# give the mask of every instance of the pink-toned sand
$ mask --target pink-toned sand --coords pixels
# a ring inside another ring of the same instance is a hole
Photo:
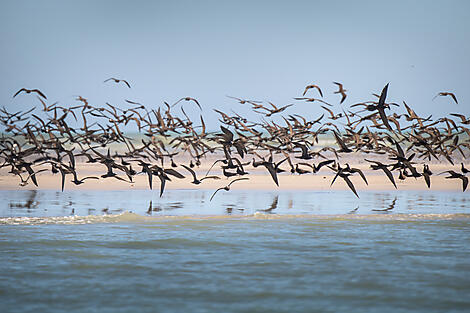
[[[330,186],[334,173],[327,169],[322,169],[319,173],[299,175],[288,172],[279,174],[279,187],[275,185],[272,179],[264,167],[254,168],[248,165],[245,170],[249,172],[248,181],[241,181],[232,185],[231,189],[261,190],[348,190],[346,183],[339,177],[331,188]],[[72,175],[67,175],[65,187],[66,190],[113,190],[148,189],[148,178],[146,174],[135,175],[133,183],[128,183],[112,178],[93,180],[86,180],[84,184],[78,186],[72,183]],[[53,189],[60,190],[61,186],[61,174],[52,175],[49,171],[37,174],[38,188],[30,180],[27,186],[19,186],[20,181],[19,177],[9,174],[7,169],[3,168],[0,172],[0,190],[7,190]],[[228,179],[220,174],[220,169],[215,168],[211,171],[211,175],[217,175],[222,178],[218,180],[207,179],[198,185],[191,184],[192,175],[179,165],[176,169],[187,178],[183,179],[171,177],[172,181],[166,183],[166,189],[216,189],[227,185],[233,178]],[[373,171],[369,169],[369,164],[362,162],[350,165],[363,169],[369,184],[367,186],[357,174],[350,178],[358,191],[367,190],[391,190],[395,189],[386,176],[380,171]],[[432,175],[431,180],[431,190],[438,191],[462,191],[462,182],[458,179],[445,179],[445,175]],[[103,164],[94,164],[78,163],[76,168],[80,179],[85,176],[101,176],[106,170]],[[408,178],[401,182],[395,174],[395,180],[399,190],[424,190],[428,189],[423,178]],[[459,166],[452,166],[448,164],[431,164],[431,170],[436,174],[451,169],[459,171]],[[203,177],[206,173],[211,163],[206,163],[199,168],[195,168],[198,178]],[[153,181],[153,189],[160,190],[160,180],[154,176]],[[117,172],[121,177],[126,178],[125,174]],[[421,171],[422,165],[417,169]],[[139,171],[140,167],[134,168]]]

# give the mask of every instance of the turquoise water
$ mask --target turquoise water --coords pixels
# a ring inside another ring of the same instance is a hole
[[[467,312],[470,308],[470,209],[465,205],[470,198],[463,193],[430,193],[422,192],[364,193],[358,201],[346,193],[288,193],[230,192],[219,198],[217,204],[201,202],[205,196],[195,191],[174,191],[162,199],[143,191],[131,200],[130,193],[74,192],[57,194],[53,191],[31,192],[27,191],[2,193],[0,228],[0,301],[3,312],[201,312]],[[147,214],[149,197],[161,209]],[[92,214],[88,216],[88,202],[101,199]],[[278,204],[271,214],[261,211],[272,206],[275,196]],[[390,212],[372,211],[388,207],[395,198],[395,206]],[[109,205],[104,215],[100,206]],[[231,214],[224,205],[232,205]]]

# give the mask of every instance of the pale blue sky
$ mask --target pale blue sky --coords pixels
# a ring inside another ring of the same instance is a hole
[[[239,106],[224,95],[230,95],[287,104],[293,102],[292,98],[301,95],[306,84],[317,83],[323,88],[326,100],[333,102],[339,110],[339,95],[332,95],[336,88],[332,81],[342,82],[349,93],[345,108],[358,101],[373,99],[370,93],[379,91],[390,81],[389,100],[399,102],[404,100],[415,108],[418,114],[440,116],[453,112],[469,114],[470,88],[470,1],[286,1],[279,3],[272,1],[110,1],[2,1],[0,13],[1,70],[0,93],[1,104],[11,111],[35,103],[34,98],[26,95],[12,99],[12,95],[22,87],[42,89],[51,102],[58,101],[65,105],[74,104],[74,95],[82,95],[98,105],[108,101],[119,105],[124,98],[142,102],[150,107],[157,107],[165,100],[171,103],[184,96],[195,97],[200,101],[208,118],[217,116],[210,109],[218,108],[246,113],[248,108]],[[317,104],[299,102],[286,113],[300,112],[309,118],[317,117],[322,111]],[[128,80],[132,86],[130,90],[122,86],[102,83],[111,76]],[[459,105],[452,103],[449,98],[432,99],[440,91],[452,91],[458,96]],[[198,111],[187,107],[192,115]]]

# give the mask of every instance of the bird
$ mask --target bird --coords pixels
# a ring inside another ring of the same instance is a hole
[[[193,101],[200,109],[201,111],[202,109],[202,108],[200,104],[195,98],[189,97],[184,97],[180,99],[171,106],[172,107],[173,107],[177,104],[182,101]]]
[[[392,132],[394,132],[393,131],[389,123],[388,124],[388,119],[385,113],[385,107],[386,109],[385,101],[387,94],[389,84],[386,84],[381,93],[377,107],[376,107],[378,111],[383,123],[386,127],[386,128]]]
[[[76,185],[80,185],[80,184],[84,183],[85,180],[90,179],[100,179],[97,177],[91,176],[85,177],[81,179],[79,179],[78,180],[77,175],[75,171],[73,173],[74,175],[74,179],[70,182],[72,182]]]
[[[465,169],[464,163],[461,163],[461,172],[465,174],[470,173],[470,169],[469,171],[466,167]]]
[[[304,95],[306,94],[308,90],[313,88],[317,89],[321,97],[323,97],[323,94],[319,86],[314,84],[313,84],[306,86],[304,91],[302,95],[302,96],[306,96]]]
[[[201,183],[204,179],[220,179],[220,177],[216,176],[206,176],[200,179],[197,179],[195,171],[193,170],[189,167],[183,164],[180,165],[183,167],[191,173],[193,177],[193,179],[192,183],[197,185]]]
[[[433,99],[433,101],[436,97],[441,96],[449,96],[453,99],[456,104],[458,104],[458,101],[454,93],[448,92],[439,92]]]
[[[341,94],[342,96],[340,103],[341,104],[343,103],[347,96],[348,95],[344,92],[348,91],[344,89],[342,84],[337,82],[332,82],[335,84],[339,87],[339,90],[333,93],[336,94]]]
[[[450,113],[450,115],[457,117],[461,119],[461,123],[464,124],[470,124],[470,118],[468,118],[464,115],[456,113]]]
[[[235,97],[231,96],[226,95],[228,96],[226,97],[237,100],[240,104],[247,104],[245,103],[253,104],[257,104],[262,102],[260,101],[248,100]]]
[[[238,181],[247,180],[249,180],[249,178],[244,177],[240,178],[235,179],[228,184],[227,186],[219,188],[213,193],[210,199],[211,202],[212,200],[218,191],[223,190],[228,191],[230,190],[230,186],[234,183]]]
[[[431,184],[430,176],[433,174],[430,170],[428,165],[426,164],[424,164],[423,172],[422,175],[424,178],[427,186],[430,188]]]
[[[388,166],[383,164],[383,163],[376,161],[372,161],[367,159],[363,159],[366,161],[371,163],[375,163],[370,165],[371,169],[376,170],[382,170],[386,175],[392,183],[397,190],[397,187],[394,179],[392,174],[388,168]]]
[[[352,182],[349,178],[349,176],[353,174],[345,172],[343,169],[339,169],[338,168],[337,173],[330,185],[330,186],[333,185],[334,182],[337,176],[341,177],[346,182],[348,186],[355,195],[359,198],[359,197],[355,188]],[[334,170],[333,168],[328,166],[330,169]]]
[[[30,89],[22,88],[16,92],[13,96],[13,98],[15,97],[22,92],[24,92],[28,94],[33,92],[37,94],[43,98],[47,100],[47,97],[38,89]]]
[[[462,189],[464,193],[468,185],[468,179],[464,174],[458,173],[452,170],[448,170],[438,174],[442,174],[447,173],[451,176],[444,177],[447,179],[461,179],[462,181]]]
[[[116,83],[118,83],[122,82],[126,84],[128,88],[131,88],[130,84],[125,80],[121,79],[111,78],[107,79],[103,82],[105,83],[112,80],[113,81]]]

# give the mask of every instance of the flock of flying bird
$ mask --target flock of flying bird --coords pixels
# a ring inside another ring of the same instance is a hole
[[[341,83],[333,82],[339,89],[333,93],[341,95],[339,111],[331,104],[324,100],[321,88],[314,84],[306,86],[301,97],[294,100],[319,104],[325,114],[311,120],[297,114],[282,115],[292,104],[280,105],[228,96],[239,104],[249,104],[261,121],[251,121],[235,112],[228,113],[215,109],[219,116],[220,132],[207,132],[202,113],[196,121],[190,119],[184,108],[184,103],[192,103],[202,111],[202,105],[193,97],[184,97],[172,104],[166,103],[157,109],[149,109],[136,101],[126,100],[124,109],[111,104],[93,105],[85,97],[77,96],[75,105],[63,106],[58,103],[49,104],[46,95],[37,89],[20,89],[13,97],[23,94],[35,94],[42,110],[35,106],[28,110],[11,113],[4,108],[0,109],[0,122],[3,127],[3,133],[0,139],[0,168],[7,167],[10,173],[19,177],[21,187],[31,182],[38,187],[38,173],[48,171],[60,175],[62,191],[67,177],[72,177],[71,183],[82,185],[86,180],[115,179],[131,183],[136,174],[147,174],[149,187],[153,189],[153,177],[159,177],[161,197],[167,181],[185,178],[183,174],[191,174],[195,186],[207,179],[234,178],[226,185],[216,190],[210,200],[221,190],[229,191],[233,183],[249,180],[246,169],[250,166],[264,168],[279,187],[278,174],[284,172],[300,175],[318,172],[322,169],[334,173],[331,186],[338,177],[344,180],[355,195],[359,197],[350,177],[358,174],[367,185],[367,178],[361,170],[341,161],[343,155],[354,153],[371,155],[363,160],[369,163],[371,170],[382,171],[396,189],[395,172],[400,180],[422,178],[430,188],[432,172],[426,161],[441,160],[453,165],[457,154],[464,160],[470,147],[470,119],[460,113],[436,119],[418,116],[410,106],[403,101],[404,114],[397,114],[392,108],[402,105],[387,102],[388,84],[370,101],[353,104],[346,111],[342,105],[348,96]],[[101,163],[105,172],[100,176],[79,177],[77,170],[77,157],[88,163]],[[447,174],[446,179],[461,179],[463,192],[468,186],[467,170],[462,162],[459,170],[449,170],[438,174]],[[195,170],[209,154],[218,157],[204,177],[198,177]],[[138,140],[127,135],[120,129],[129,124],[134,125],[142,135]],[[318,146],[321,135],[334,137],[336,146]],[[178,155],[188,155],[189,164],[175,164]],[[132,88],[126,80],[110,78],[105,80]],[[448,96],[457,104],[457,97],[451,92],[440,92],[437,96]],[[125,148],[111,153],[110,145],[118,143]],[[221,175],[208,175],[217,164]],[[268,119],[273,116],[279,121]],[[372,160],[375,155],[380,160]]]

